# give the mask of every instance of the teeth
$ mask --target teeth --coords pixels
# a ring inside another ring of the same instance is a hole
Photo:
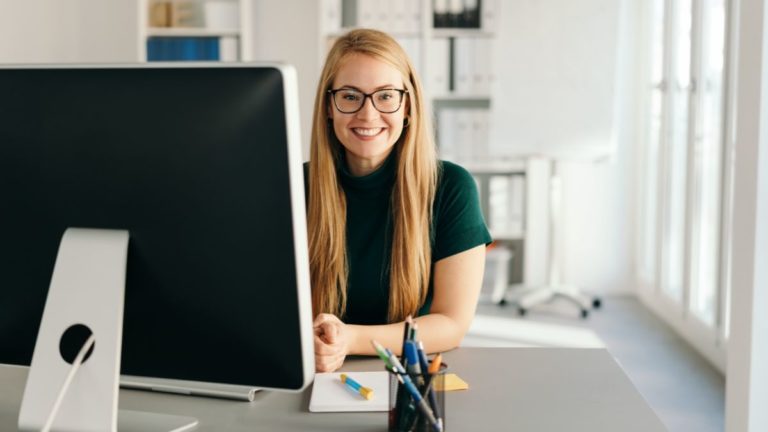
[[[381,128],[354,128],[355,133],[365,136],[374,136],[378,134],[383,129]]]

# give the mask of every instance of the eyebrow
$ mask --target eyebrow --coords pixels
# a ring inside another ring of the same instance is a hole
[[[373,89],[376,91],[384,89],[399,89],[399,87],[392,84],[384,84],[386,85],[379,86]],[[363,90],[355,86],[349,85],[343,85],[338,89],[351,89],[359,91],[365,93]]]

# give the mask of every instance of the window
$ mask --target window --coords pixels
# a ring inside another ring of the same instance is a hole
[[[723,204],[724,89],[727,6],[725,0],[654,0],[648,4],[649,54],[647,66],[648,90],[645,99],[645,113],[641,194],[643,207],[638,265],[641,285],[651,288],[641,291],[641,297],[686,336],[687,331],[693,345],[711,353],[725,324],[724,316],[727,298],[721,283],[721,219]]]
[[[699,73],[697,119],[693,144],[693,160],[696,183],[691,191],[694,217],[691,235],[692,248],[690,273],[691,285],[690,310],[709,325],[716,325],[719,277],[721,212],[724,99],[725,0],[706,0],[706,7],[702,8],[702,23],[701,34],[702,44]]]
[[[663,115],[664,75],[663,71],[664,61],[664,0],[653,0],[650,5],[650,45],[649,57],[650,61],[649,92],[646,109],[646,134],[643,172],[645,181],[642,196],[643,219],[640,253],[639,274],[644,286],[654,286],[657,282],[656,276],[657,270],[658,207],[657,199],[659,191],[659,162]]]

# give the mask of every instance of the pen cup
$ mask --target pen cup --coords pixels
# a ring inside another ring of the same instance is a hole
[[[419,402],[413,397],[408,385],[403,383],[407,374],[389,370],[389,397],[388,430],[392,432],[432,432],[445,430],[445,392],[435,390],[435,385],[439,388],[444,388],[446,365],[442,363],[440,370],[433,374],[425,373],[418,377],[410,376],[411,381],[417,389],[423,403]]]

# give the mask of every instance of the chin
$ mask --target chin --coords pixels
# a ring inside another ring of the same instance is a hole
[[[358,145],[350,152],[355,156],[359,158],[376,158],[385,156],[394,147],[383,145],[378,145],[374,148],[369,144],[368,143],[364,144]]]

